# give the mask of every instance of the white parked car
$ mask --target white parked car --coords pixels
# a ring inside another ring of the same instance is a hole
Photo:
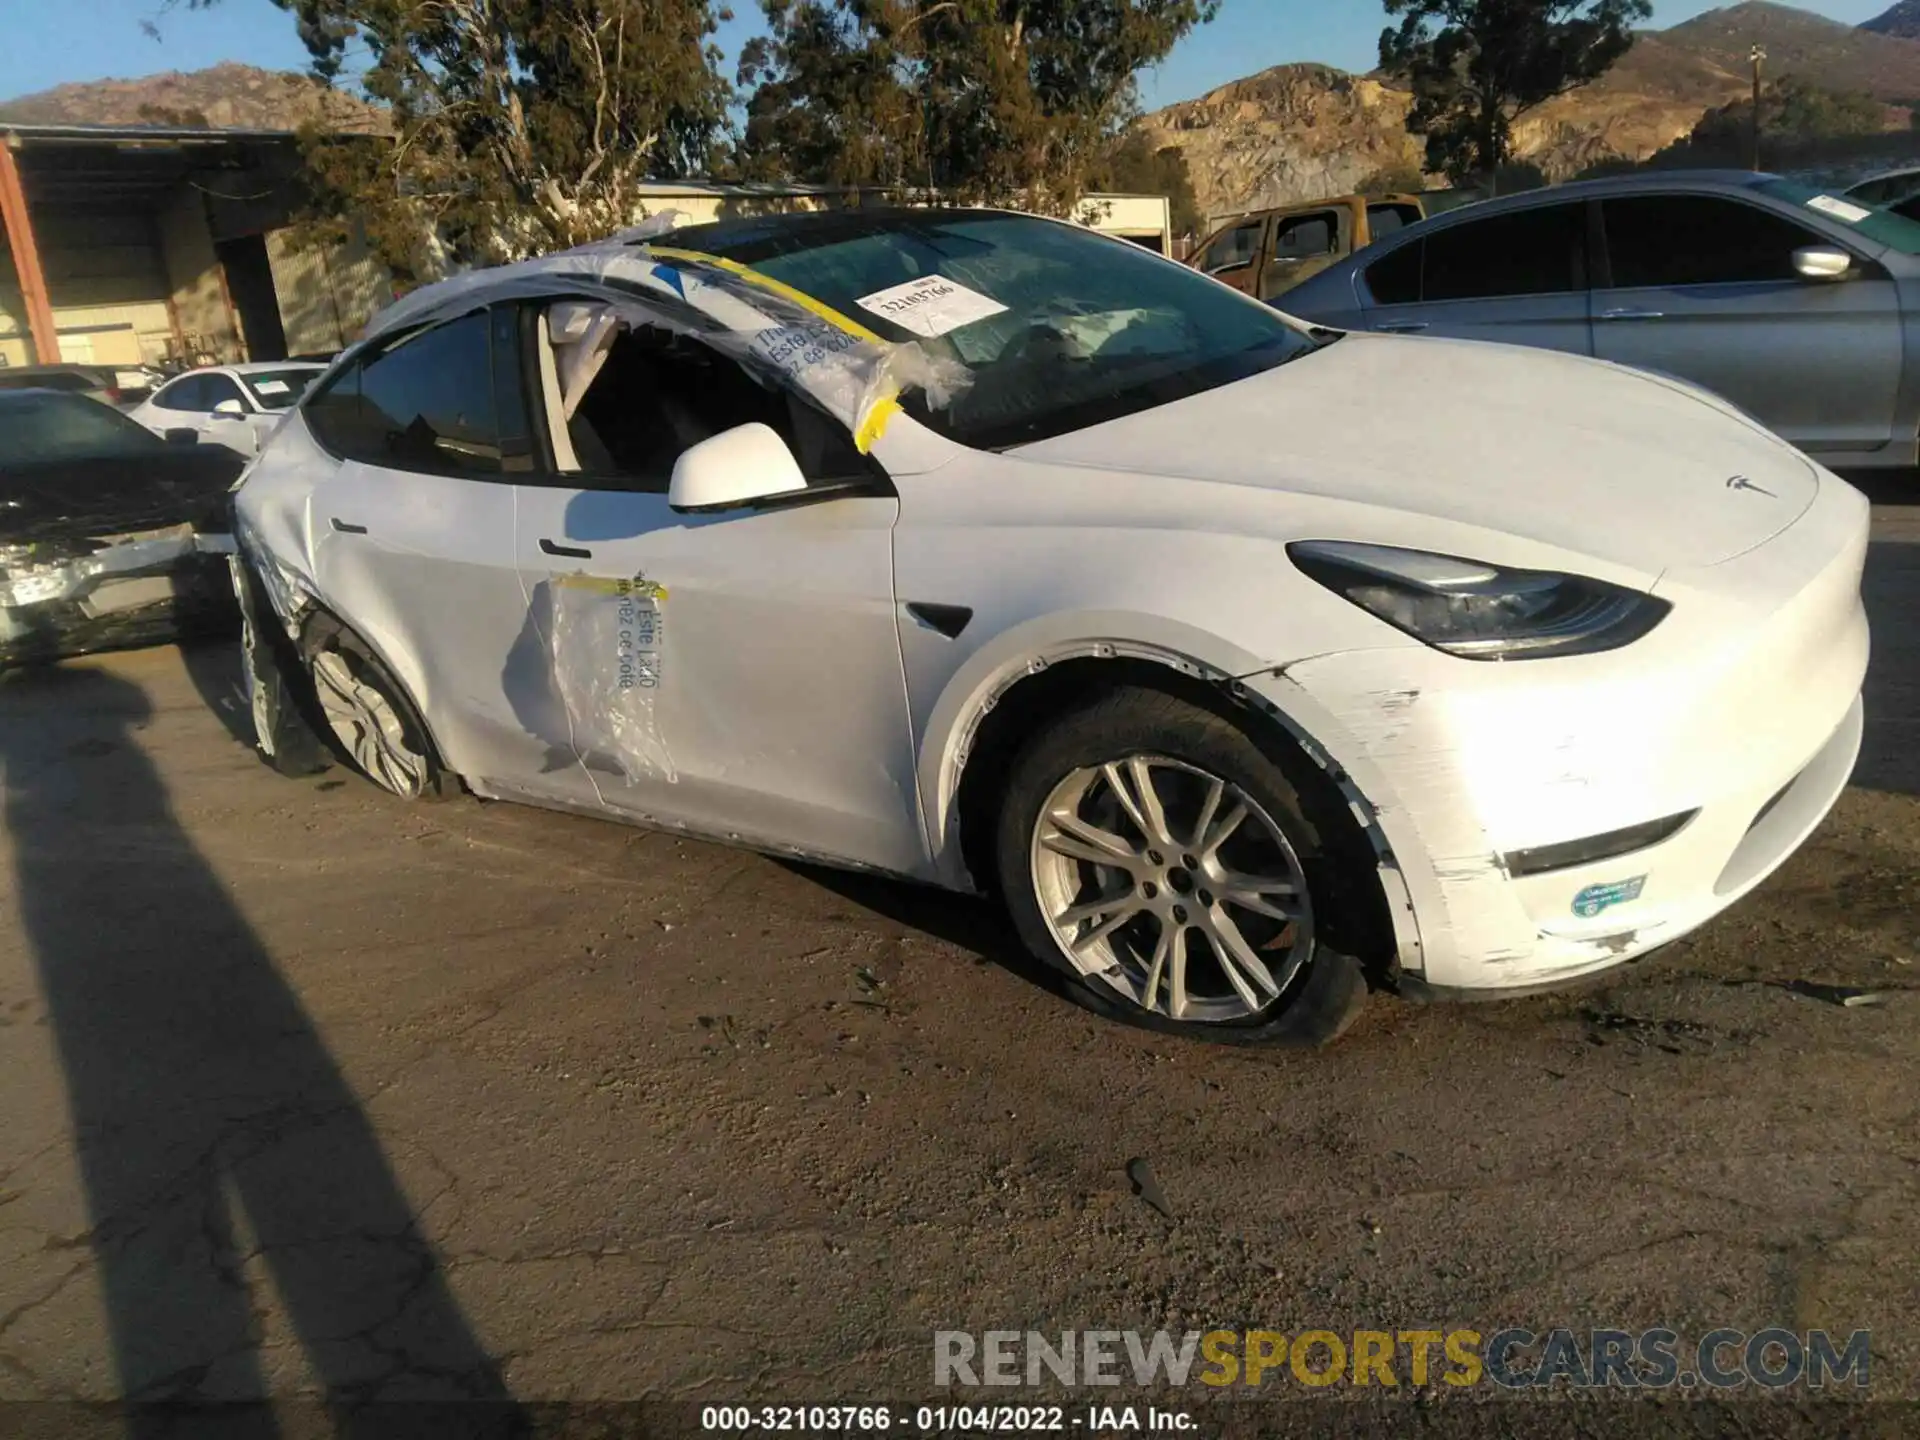
[[[602,245],[451,280],[401,301],[308,395],[237,489],[236,534],[256,590],[253,660],[310,680],[339,744],[378,785],[411,797],[460,781],[479,795],[587,812],[999,896],[1024,943],[1102,1013],[1224,1039],[1327,1040],[1355,1015],[1371,977],[1420,995],[1519,992],[1617,966],[1702,924],[1756,885],[1809,835],[1846,785],[1860,742],[1868,631],[1859,593],[1869,520],[1861,495],[1719,400],[1606,363],[1507,346],[1314,331],[1180,265],[1068,224],[999,212],[865,210],[720,223]]]
[[[215,442],[250,458],[325,365],[297,362],[259,362],[193,370],[170,380],[129,411],[130,416],[149,429],[164,436],[170,432],[193,431],[200,442]]]

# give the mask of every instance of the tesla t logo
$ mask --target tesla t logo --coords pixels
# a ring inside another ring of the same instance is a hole
[[[1743,475],[1734,475],[1726,481],[1727,488],[1735,490],[1752,491],[1775,498],[1774,493],[1756,484]]]

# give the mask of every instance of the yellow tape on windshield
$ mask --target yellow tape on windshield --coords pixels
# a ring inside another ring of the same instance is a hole
[[[887,343],[876,333],[815,298],[736,261],[702,252],[650,245],[647,252],[654,257],[713,266],[791,302],[843,332],[863,341],[879,344]],[[859,421],[854,436],[857,452],[868,454],[873,443],[882,436],[891,417],[902,410],[896,392],[875,402]]]
[[[877,334],[817,299],[736,261],[701,252],[648,245],[648,253],[657,258],[676,259],[714,266],[789,300],[845,332],[865,341],[885,343]]]

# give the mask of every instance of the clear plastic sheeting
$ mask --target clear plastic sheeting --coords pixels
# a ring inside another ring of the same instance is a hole
[[[906,390],[919,390],[933,409],[947,406],[972,380],[961,361],[931,353],[916,342],[892,343],[829,307],[730,260],[655,244],[644,238],[607,241],[514,266],[459,275],[415,292],[375,317],[368,339],[461,316],[481,304],[517,298],[551,299],[561,292],[600,302],[612,312],[612,322],[583,305],[579,313],[549,314],[555,350],[577,354],[578,374],[561,373],[562,390],[570,399],[585,391],[601,348],[591,342],[586,328],[609,323],[643,324],[694,337],[734,359],[770,389],[792,385],[849,427],[862,453],[880,436]]]
[[[621,231],[605,240],[584,248],[591,249],[607,245],[631,245],[654,239],[686,224],[690,218],[686,211],[670,208],[648,218],[638,225]]]
[[[678,778],[656,707],[668,675],[665,666],[667,590],[642,576],[618,579],[576,574],[546,580],[554,690],[565,705],[576,751],[594,776],[623,775],[631,782],[643,777],[674,782]]]
[[[300,698],[307,681],[296,662],[287,626],[276,613],[259,570],[237,546],[228,556],[230,576],[241,615],[242,682],[246,692],[257,747],[270,765],[285,775],[313,774],[329,767],[331,759],[323,741],[302,710]]]

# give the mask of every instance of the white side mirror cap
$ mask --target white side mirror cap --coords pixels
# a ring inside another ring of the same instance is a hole
[[[1845,277],[1852,269],[1852,257],[1845,251],[1834,247],[1816,246],[1796,250],[1792,257],[1795,270],[1800,277],[1810,280],[1835,280]]]
[[[790,449],[777,432],[764,423],[751,422],[717,434],[688,448],[678,457],[672,472],[668,497],[671,508],[677,511],[702,511],[732,508],[806,491],[807,481]]]
[[[219,416],[236,418],[244,416],[245,408],[239,400],[230,398],[219,402],[212,413]]]

